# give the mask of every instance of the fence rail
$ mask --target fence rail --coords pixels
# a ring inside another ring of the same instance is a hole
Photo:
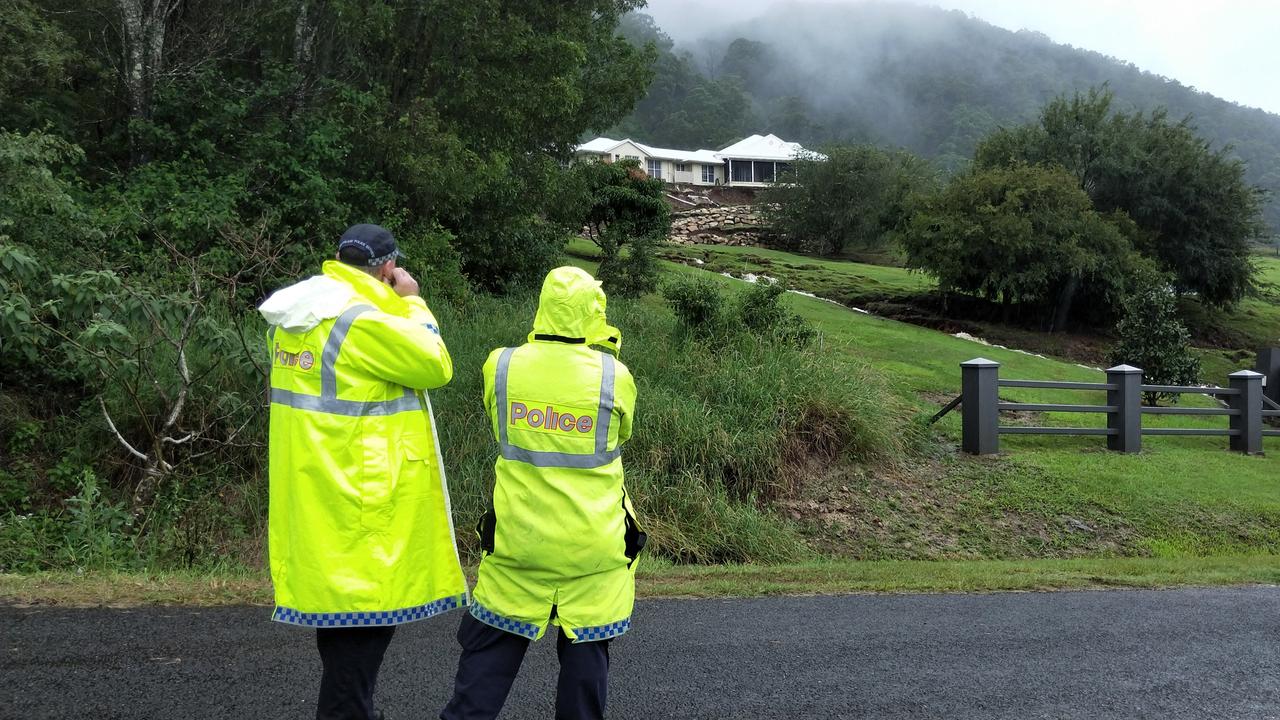
[[[962,364],[962,394],[939,412],[930,422],[935,422],[959,404],[962,416],[962,450],[979,455],[998,453],[1000,435],[1065,435],[1106,437],[1109,450],[1130,453],[1140,452],[1143,436],[1193,436],[1228,437],[1231,450],[1249,454],[1262,454],[1263,437],[1280,437],[1280,430],[1267,427],[1268,418],[1280,418],[1280,349],[1268,349],[1259,354],[1258,368],[1268,373],[1245,370],[1229,375],[1229,387],[1204,387],[1143,384],[1143,370],[1125,364],[1106,370],[1106,382],[1098,383],[999,378],[999,363],[981,357]],[[1106,427],[1049,427],[1000,424],[1000,412],[1092,413],[1106,415]],[[999,396],[1000,388],[1013,388],[1107,392],[1106,403],[1100,405],[1002,401]],[[1222,399],[1226,408],[1148,407],[1142,404],[1143,393],[1200,394]],[[1225,417],[1228,428],[1185,428],[1143,427],[1143,416]]]

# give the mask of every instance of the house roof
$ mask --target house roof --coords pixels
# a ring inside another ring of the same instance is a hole
[[[690,163],[719,164],[725,159],[740,159],[784,161],[804,155],[825,159],[823,155],[806,150],[798,143],[784,141],[773,134],[763,136],[753,135],[719,151],[701,149],[692,151],[652,147],[630,139],[618,140],[603,137],[599,137],[577,146],[574,152],[605,154],[611,153],[620,146],[628,143],[636,147],[649,157]]]
[[[629,139],[617,140],[601,137],[577,146],[574,152],[585,153],[596,153],[607,154],[624,144],[629,143],[637,147],[647,156],[681,162],[693,162],[707,164],[720,164],[720,159],[714,151],[708,150],[689,151],[654,147]]]
[[[577,146],[575,152],[600,153],[604,153],[609,151],[626,141],[613,140],[605,137],[599,137]]]
[[[683,162],[693,162],[707,164],[720,164],[721,160],[715,152],[710,150],[704,150],[688,151],[642,146],[651,156],[655,157]]]
[[[772,134],[762,136],[757,134],[751,136],[718,151],[717,155],[722,158],[768,160],[790,160],[808,152],[798,143],[785,141]]]

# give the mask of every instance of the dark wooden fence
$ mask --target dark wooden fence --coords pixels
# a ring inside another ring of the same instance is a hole
[[[1229,438],[1229,449],[1248,454],[1263,454],[1263,437],[1280,437],[1280,431],[1267,425],[1269,418],[1280,418],[1280,349],[1268,349],[1259,354],[1258,371],[1243,370],[1230,375],[1228,387],[1169,386],[1144,384],[1142,369],[1123,365],[1106,370],[1106,382],[1068,382],[1000,378],[999,363],[981,358],[962,363],[962,395],[935,416],[936,420],[958,404],[962,410],[962,450],[979,455],[998,453],[1001,435],[1064,435],[1105,436],[1109,450],[1130,453],[1140,452],[1143,436],[1223,436]],[[1044,427],[1000,424],[1001,411],[1105,414],[1106,427]],[[1000,388],[1026,388],[1069,391],[1104,391],[1107,397],[1105,405],[1001,402]],[[1222,399],[1224,407],[1155,407],[1142,405],[1143,393],[1202,394]],[[1227,418],[1226,428],[1187,428],[1143,427],[1143,418],[1150,415],[1219,416]]]

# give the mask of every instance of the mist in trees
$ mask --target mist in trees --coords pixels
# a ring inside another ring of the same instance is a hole
[[[1006,31],[961,13],[905,3],[862,2],[845,4],[787,3],[752,21],[681,29],[680,37],[698,38],[678,45],[665,40],[665,53],[686,59],[682,67],[698,77],[680,82],[685,87],[701,81],[740,82],[748,107],[739,136],[768,131],[813,148],[829,144],[871,144],[908,149],[953,172],[966,168],[979,141],[996,129],[1035,121],[1044,105],[1056,97],[1107,84],[1114,94],[1114,111],[1151,113],[1164,106],[1175,124],[1187,116],[1212,149],[1245,161],[1244,180],[1274,193],[1280,190],[1280,116],[1236,105],[1103,55],[1053,43],[1040,33]],[[680,146],[714,147],[724,131],[691,138],[687,129],[678,136],[662,136],[661,112],[645,116],[644,108],[690,112],[685,95],[670,94],[666,85],[656,81],[634,114],[620,125],[641,140],[660,144],[689,139]],[[1263,208],[1272,233],[1280,233],[1280,203],[1273,201]]]

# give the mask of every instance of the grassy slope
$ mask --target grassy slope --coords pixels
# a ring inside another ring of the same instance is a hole
[[[886,510],[890,522],[902,522],[898,538],[911,556],[936,528],[911,528],[913,522],[954,524],[943,529],[962,557],[968,549],[988,557],[1031,556],[1072,556],[1080,553],[1197,556],[1227,553],[1280,552],[1280,442],[1267,439],[1270,457],[1245,457],[1225,451],[1225,438],[1148,438],[1143,455],[1125,457],[1104,452],[1101,438],[1005,437],[1002,442],[1008,457],[992,460],[947,455],[936,462],[932,477],[916,477],[908,496]],[[851,362],[867,362],[885,374],[898,396],[928,414],[959,390],[959,363],[980,355],[1001,362],[1004,377],[1065,380],[1101,381],[1101,373],[1072,364],[986,346],[919,327],[859,314],[824,301],[792,296],[792,307],[825,330],[829,350],[845,354]],[[1101,394],[1012,389],[1001,397],[1022,402],[1101,403]],[[1072,426],[1102,425],[1100,415],[1057,414],[1024,419],[1029,424]],[[1224,427],[1226,418],[1148,417],[1149,424],[1171,427]],[[919,277],[891,268],[875,268],[884,285],[897,273],[899,288],[916,282]],[[957,493],[960,511],[921,512],[927,504]],[[958,442],[959,418],[954,413],[937,425],[946,438]],[[1013,522],[1012,537],[1000,537],[987,526]],[[1081,522],[1094,532],[1061,533],[1061,525]],[[760,250],[727,248],[729,255],[753,254]],[[1186,398],[1187,405],[1209,405],[1208,398]],[[893,547],[884,547],[879,554],[894,558]],[[785,253],[768,253],[774,260],[784,260]]]

